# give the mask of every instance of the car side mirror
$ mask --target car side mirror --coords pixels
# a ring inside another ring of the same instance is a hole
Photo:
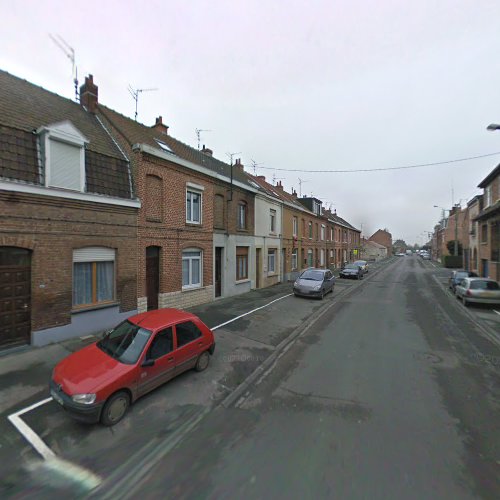
[[[155,362],[155,360],[153,359],[147,359],[145,360],[144,360],[141,366],[144,367],[149,367],[154,366]]]

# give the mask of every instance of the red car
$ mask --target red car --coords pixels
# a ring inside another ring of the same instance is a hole
[[[215,347],[214,334],[198,317],[190,313],[175,309],[162,309],[139,314],[129,318],[107,333],[101,340],[70,355],[57,364],[53,371],[49,394],[75,419],[90,423],[100,422],[108,426],[114,425],[123,418],[130,404],[143,395],[183,372],[193,368],[198,371],[206,369],[209,363],[209,355],[213,354]]]

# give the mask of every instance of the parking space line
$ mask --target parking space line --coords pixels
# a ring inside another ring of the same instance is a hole
[[[294,294],[292,293],[286,295],[272,301],[262,306],[245,313],[225,322],[221,324],[211,328],[212,331],[218,329],[239,319],[255,312],[264,308],[265,308],[274,303],[290,296]]]
[[[500,312],[496,310],[493,310],[493,312],[494,312],[499,315],[500,315]]]

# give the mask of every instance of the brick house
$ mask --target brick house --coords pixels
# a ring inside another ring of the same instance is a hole
[[[139,311],[168,307],[186,308],[210,301],[217,297],[232,295],[250,290],[253,282],[254,270],[252,266],[254,225],[254,198],[258,189],[249,183],[240,163],[231,166],[214,158],[211,149],[196,150],[172,137],[160,115],[153,126],[146,126],[100,104],[97,99],[97,88],[90,77],[86,79],[85,86],[93,89],[94,100],[89,105],[130,158],[136,191],[142,203],[138,218],[138,265],[137,306]]]
[[[29,343],[41,345],[74,336],[89,334],[109,327],[136,312],[137,235],[136,220],[140,204],[133,193],[128,159],[117,146],[97,118],[78,104],[0,70],[0,348]],[[82,93],[82,103],[88,97]]]
[[[478,270],[481,276],[493,278],[498,281],[500,280],[500,164],[477,186],[483,189],[482,203],[479,207],[479,213],[473,220],[477,222],[478,236]]]
[[[387,248],[388,254],[390,257],[392,254],[392,234],[386,229],[378,229],[369,239],[368,237],[369,241],[374,241],[379,244]]]
[[[465,241],[468,237],[468,242],[466,247],[464,247],[464,268],[477,273],[479,272],[479,254],[478,223],[476,218],[479,214],[482,203],[482,195],[475,195],[467,204],[467,208],[465,224],[465,228],[466,234],[463,235]]]

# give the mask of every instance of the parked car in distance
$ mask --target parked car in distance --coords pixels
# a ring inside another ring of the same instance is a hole
[[[350,264],[346,264],[344,268],[340,271],[339,275],[341,278],[345,278],[362,279],[364,275],[363,269],[358,265],[354,263]]]
[[[406,254],[399,252],[401,253],[396,253],[395,256],[402,257],[406,256],[404,255]]]
[[[212,331],[194,314],[175,309],[160,309],[139,314],[129,318],[110,331],[100,340],[68,356],[55,366],[50,383],[50,393],[53,399],[60,404],[67,413],[78,420],[89,423],[100,422],[107,426],[115,425],[124,417],[130,404],[134,402],[141,396],[183,372],[193,368],[197,371],[203,371],[208,367],[210,355],[214,353],[215,343]]]
[[[322,299],[328,293],[333,291],[335,282],[335,278],[332,272],[326,269],[309,268],[305,270],[298,276],[293,285],[293,292],[295,296],[318,297]]]
[[[471,303],[494,304],[500,304],[500,287],[499,283],[492,279],[475,277],[467,277],[469,278],[464,278],[456,285],[455,292],[456,296],[462,300],[465,307]]]
[[[464,270],[462,269],[457,269],[459,270],[454,270],[452,271],[448,280],[449,289],[451,289],[454,293],[455,291],[456,286],[463,278],[470,277],[477,277],[477,274],[473,272]]]
[[[352,263],[361,267],[364,273],[368,273],[369,269],[368,262],[365,260],[358,260]]]

